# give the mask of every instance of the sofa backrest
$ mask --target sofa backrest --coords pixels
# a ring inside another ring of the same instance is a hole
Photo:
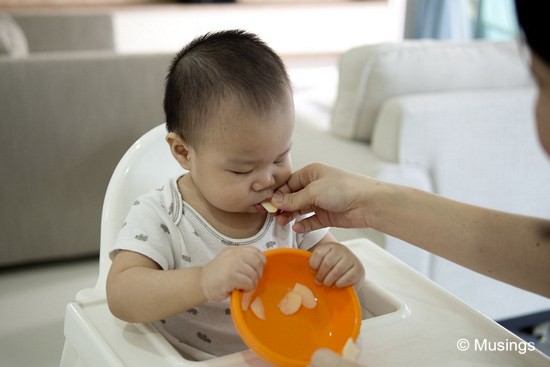
[[[112,17],[110,13],[69,11],[65,12],[14,11],[9,13],[20,27],[25,35],[30,53],[66,51],[114,51],[114,35]]]
[[[425,41],[426,40],[363,46],[353,49],[345,53],[340,60],[338,94],[332,118],[332,129],[336,134],[349,138],[370,141],[374,125],[381,106],[389,98],[411,94],[474,89],[486,89],[530,86],[533,82],[527,65],[527,52],[522,52],[526,47],[519,45],[514,41],[497,42],[493,41],[457,42]]]
[[[0,267],[25,263],[89,255],[99,251],[101,209],[106,187],[114,168],[127,148],[141,135],[164,120],[163,106],[164,82],[172,54],[136,54],[118,55],[113,52],[96,52],[51,52],[14,60],[0,57],[0,164],[1,188],[0,231],[3,240],[0,249]]]

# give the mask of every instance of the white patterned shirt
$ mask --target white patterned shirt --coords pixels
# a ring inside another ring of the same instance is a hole
[[[183,200],[177,185],[177,179],[172,178],[165,186],[140,196],[131,208],[116,241],[111,257],[119,250],[127,250],[139,253],[153,260],[164,270],[168,270],[204,266],[227,246],[254,246],[262,250],[280,247],[290,247],[308,250],[327,234],[328,228],[303,234],[298,234],[291,230],[292,223],[284,226],[279,226],[272,215],[267,215],[263,227],[253,237],[242,239],[235,239],[225,236],[212,227],[203,217]],[[169,339],[179,351],[186,351],[177,344],[183,343],[215,356],[219,356],[247,349],[234,328],[229,311],[229,300],[216,303],[207,303],[199,305],[179,314],[156,323],[163,334],[169,333]]]

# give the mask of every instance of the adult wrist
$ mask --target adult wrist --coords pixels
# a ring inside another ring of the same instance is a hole
[[[367,177],[368,182],[363,184],[359,200],[364,210],[365,226],[377,230],[381,228],[384,216],[387,211],[388,207],[393,206],[392,201],[395,197],[395,189],[392,184]]]

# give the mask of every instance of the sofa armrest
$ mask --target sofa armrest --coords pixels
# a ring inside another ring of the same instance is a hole
[[[2,122],[0,126],[0,175],[3,179],[2,188],[2,207],[0,211],[0,230],[3,240],[0,249],[0,266],[98,253],[101,209],[106,188],[114,168],[128,147],[141,135],[164,120],[162,105],[165,77],[171,55],[118,55],[111,53],[70,53],[50,54],[14,60],[6,59],[0,60],[0,109]]]
[[[373,151],[384,158],[404,166],[416,166],[427,172],[433,181],[434,191],[445,196],[479,205],[531,215],[549,216],[550,200],[547,191],[550,175],[548,160],[539,144],[532,110],[536,92],[535,88],[524,88],[429,94],[399,97],[389,100],[383,105],[377,120],[372,142]]]
[[[342,56],[339,70],[340,76],[337,100],[332,119],[332,130],[338,134],[349,138],[370,141],[376,118],[383,103],[390,98],[410,94],[482,89],[520,87],[533,85],[526,62],[522,59],[516,41],[497,42],[480,41],[463,43],[436,41],[410,41],[392,44],[370,45],[351,50]]]

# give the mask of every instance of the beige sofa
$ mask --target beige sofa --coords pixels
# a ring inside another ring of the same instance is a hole
[[[163,120],[162,101],[164,79],[171,54],[121,55],[114,53],[111,18],[109,14],[97,13],[74,14],[67,12],[54,15],[38,15],[28,12],[12,12],[11,17],[28,43],[21,48],[27,53],[0,54],[0,177],[2,177],[0,219],[0,267],[98,254],[99,248],[100,213],[107,184],[114,167],[127,148],[142,134]]]

